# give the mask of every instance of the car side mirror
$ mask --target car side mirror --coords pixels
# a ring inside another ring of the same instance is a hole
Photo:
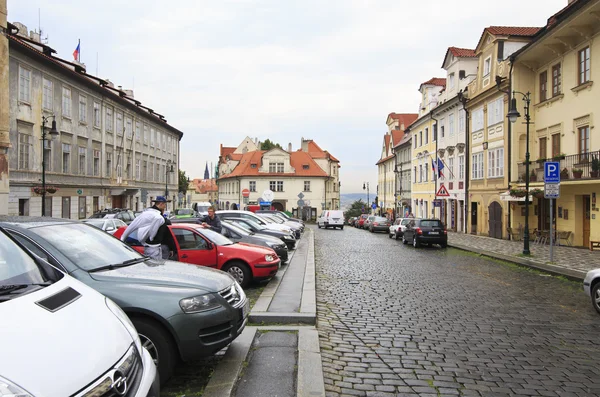
[[[210,242],[207,242],[207,247],[210,251],[211,250],[214,248],[214,244]]]

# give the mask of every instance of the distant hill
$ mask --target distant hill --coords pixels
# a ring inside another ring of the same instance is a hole
[[[345,210],[347,206],[348,207],[354,202],[361,199],[366,202],[367,198],[367,197],[366,193],[348,193],[344,194],[340,194],[340,208]],[[370,199],[372,200],[375,197],[371,195]]]

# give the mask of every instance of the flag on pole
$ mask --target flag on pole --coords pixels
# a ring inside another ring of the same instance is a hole
[[[80,39],[76,48],[73,53],[74,60],[76,61],[80,61]]]
[[[439,158],[437,158],[437,163],[438,177],[443,177],[444,175],[442,171],[444,168],[444,162]]]
[[[436,169],[436,162],[432,157],[431,159],[432,165],[432,169],[434,176],[437,174]]]

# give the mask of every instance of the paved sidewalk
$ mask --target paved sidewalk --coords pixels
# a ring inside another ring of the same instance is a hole
[[[550,245],[539,245],[530,240],[530,247],[531,257],[522,257],[523,241],[511,241],[467,234],[448,232],[448,244],[453,247],[512,262],[546,271],[552,273],[562,275],[582,281],[589,270],[600,267],[600,251],[592,251],[588,249],[564,246],[554,246],[554,261],[550,264]]]

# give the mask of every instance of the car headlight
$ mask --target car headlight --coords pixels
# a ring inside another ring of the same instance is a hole
[[[215,296],[211,294],[207,294],[186,298],[180,300],[180,306],[182,310],[186,313],[196,313],[215,309],[221,306],[221,305]]]
[[[7,379],[0,376],[0,396],[8,396],[13,397],[11,396],[24,397],[32,397],[34,396],[19,386],[11,382]]]
[[[135,327],[129,318],[118,305],[109,298],[105,298],[106,305],[125,327],[130,334],[135,343],[137,349],[140,354],[142,354],[142,348],[140,339],[137,331]]]
[[[274,256],[270,254],[266,254],[265,256],[265,260],[269,262],[274,261]]]

